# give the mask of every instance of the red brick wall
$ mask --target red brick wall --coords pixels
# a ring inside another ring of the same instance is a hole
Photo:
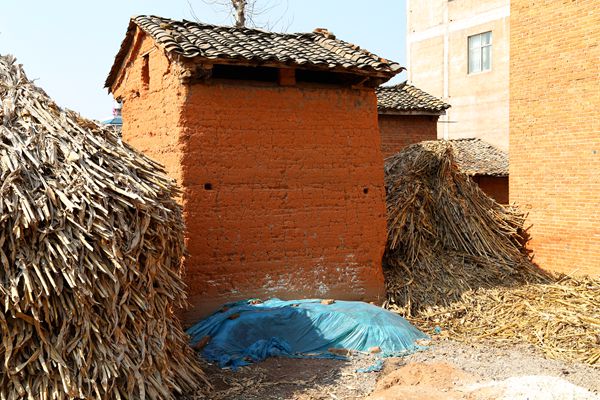
[[[379,127],[381,135],[381,145],[384,158],[388,157],[396,153],[408,145],[420,142],[426,140],[437,140],[437,124],[438,116],[408,115],[379,115]]]
[[[113,88],[114,95],[125,97],[123,139],[162,162],[183,187],[182,201],[187,228],[186,239],[189,255],[186,259],[186,276],[192,308],[183,314],[184,322],[192,322],[224,302],[246,298],[278,296],[284,298],[320,297],[346,299],[382,300],[384,290],[381,261],[386,239],[386,223],[383,182],[383,169],[374,90],[356,90],[331,87],[280,87],[275,84],[250,84],[242,81],[180,86],[178,77],[179,69],[159,51],[150,52],[148,90],[143,89],[142,75],[143,55],[153,44],[146,39],[132,57],[122,81]]]
[[[529,214],[532,238],[531,246],[535,253],[535,261],[543,268],[566,272],[600,274],[600,13],[597,0],[563,1],[536,1],[512,0],[511,5],[510,143],[510,200],[521,204]]]
[[[501,204],[509,204],[509,181],[508,177],[480,176],[474,176],[473,179],[478,185],[486,194],[494,199]]]

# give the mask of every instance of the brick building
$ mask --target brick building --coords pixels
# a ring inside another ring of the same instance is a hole
[[[323,297],[372,300],[381,299],[384,291],[381,260],[386,240],[386,224],[382,158],[378,127],[375,88],[401,70],[400,66],[336,38],[324,29],[302,34],[280,34],[244,28],[222,27],[150,16],[133,17],[105,86],[123,103],[123,139],[165,165],[181,187],[189,255],[184,263],[192,308],[184,313],[184,321],[191,322],[224,302],[251,297],[277,297],[288,298]]]
[[[381,135],[382,154],[387,157],[396,153],[406,146],[421,141],[437,139],[437,124],[439,116],[444,114],[450,105],[405,82],[394,86],[382,86],[377,89],[379,127]]]
[[[392,156],[406,146],[423,141],[436,140],[438,119],[450,106],[439,99],[405,82],[394,86],[382,86],[377,89],[378,108],[382,150],[384,157]],[[478,138],[450,139],[453,146],[456,161],[461,170],[470,176],[486,194],[502,204],[507,204],[509,200],[509,186],[508,179],[509,165],[508,154],[492,145]]]
[[[509,161],[508,154],[481,139],[473,138],[471,139],[460,139],[450,140],[454,150],[455,160],[459,168],[465,173],[470,176],[487,195],[493,198],[499,203],[504,204],[508,204],[509,200]]]
[[[600,11],[598,0],[564,1],[539,1],[511,0],[510,119],[510,197],[528,211],[532,238],[530,245],[536,255],[534,259],[542,268],[570,273],[600,275]]]

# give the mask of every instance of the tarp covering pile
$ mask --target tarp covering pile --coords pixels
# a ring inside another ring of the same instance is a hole
[[[0,324],[2,335],[1,349],[0,398],[5,399],[171,399],[182,393],[191,393],[205,386],[204,376],[182,330],[173,313],[173,308],[184,304],[184,285],[180,277],[181,259],[184,250],[181,210],[172,198],[176,190],[159,165],[123,144],[113,132],[58,106],[39,88],[30,82],[11,56],[0,57],[0,155],[1,175],[0,198]]]
[[[422,348],[416,341],[429,339],[429,337],[411,325],[408,321],[394,313],[367,303],[352,301],[339,301],[329,304],[314,299],[286,301],[271,299],[263,303],[243,301],[226,305],[220,310],[188,330],[193,346],[202,347],[202,356],[210,361],[216,362],[222,367],[236,367],[263,360],[272,356],[322,358],[336,358],[352,352],[369,352],[376,348],[378,354],[384,356],[408,354]]]
[[[386,160],[386,179],[388,222],[388,241],[384,260],[387,294],[386,306],[406,316],[419,327],[427,331],[438,331],[460,340],[492,339],[504,343],[531,343],[551,358],[582,362],[600,366],[600,278],[557,276],[540,270],[531,262],[524,248],[523,215],[514,208],[504,207],[485,195],[455,164],[452,143],[442,141],[431,141],[412,145]]]
[[[533,265],[525,253],[523,231],[524,215],[514,209],[502,206],[486,195],[479,188],[468,176],[460,171],[455,162],[452,145],[444,141],[428,141],[412,145],[386,160],[385,169],[388,221],[388,238],[384,261],[384,270],[388,297],[386,305],[396,309],[409,316],[431,306],[447,305],[459,299],[462,293],[471,289],[484,287],[507,286],[529,282],[547,281],[547,277]]]

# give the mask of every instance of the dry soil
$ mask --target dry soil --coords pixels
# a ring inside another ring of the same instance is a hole
[[[450,399],[550,399],[579,400],[600,399],[600,369],[581,364],[572,364],[546,359],[534,348],[526,346],[499,346],[494,343],[480,343],[468,344],[447,340],[433,341],[429,349],[406,357],[385,359],[384,368],[379,372],[365,373],[355,372],[359,368],[367,367],[376,363],[376,357],[371,355],[355,355],[346,361],[338,360],[296,359],[273,358],[237,371],[222,370],[213,365],[206,365],[205,369],[214,387],[208,399],[256,400],[285,399],[296,400],[355,399],[388,400],[401,398],[405,400]]]

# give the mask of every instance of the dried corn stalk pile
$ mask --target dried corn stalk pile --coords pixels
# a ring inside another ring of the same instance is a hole
[[[454,161],[452,144],[441,141],[430,141],[412,145],[386,160],[385,169],[388,221],[388,238],[384,261],[387,295],[386,306],[408,316],[415,315],[431,307],[448,305],[459,300],[465,291],[483,287],[508,286],[528,282],[542,282],[548,280],[530,261],[523,250],[521,231],[525,217],[515,210],[501,206],[482,192],[468,176],[460,172]]]
[[[529,343],[538,347],[550,358],[579,361],[600,366],[600,279],[586,278],[555,277],[540,271],[532,264],[524,252],[522,232],[523,216],[514,209],[503,207],[485,195],[471,179],[460,172],[454,162],[451,144],[440,141],[416,143],[386,161],[386,178],[388,221],[388,240],[384,261],[387,292],[387,307],[400,312],[421,328],[432,331],[438,325],[453,338],[468,341],[487,339],[510,343]]]
[[[184,249],[181,211],[172,198],[175,189],[159,165],[121,143],[113,132],[81,118],[75,113],[58,108],[44,92],[29,81],[11,56],[0,58],[0,160],[1,170],[0,223],[0,299],[3,311],[0,315],[2,373],[0,377],[0,399],[61,399],[75,398],[96,399],[170,399],[205,387],[204,377],[179,323],[174,317],[173,308],[184,303],[184,287],[180,275],[180,262]]]
[[[514,288],[503,288],[485,289],[463,294],[461,301],[437,310],[423,313],[412,321],[423,327],[433,329],[436,325],[444,328],[453,338],[469,341],[480,339],[491,339],[507,343],[528,342],[539,348],[550,358],[583,362],[600,367],[600,279],[562,277],[558,282],[547,284],[532,284]]]

